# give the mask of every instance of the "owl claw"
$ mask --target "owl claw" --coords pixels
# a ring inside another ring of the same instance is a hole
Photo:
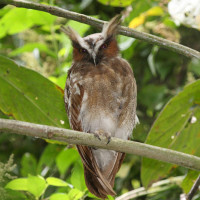
[[[98,133],[96,132],[95,131],[94,135],[97,139],[101,141],[101,138],[100,138]]]
[[[100,135],[101,137],[101,135],[106,137],[107,139],[107,144],[109,144],[111,140],[111,138],[110,134],[102,130],[97,130],[96,132],[95,130],[94,136],[96,137],[101,141]]]
[[[111,140],[111,136],[108,136],[107,139],[108,139],[107,144],[109,144]]]

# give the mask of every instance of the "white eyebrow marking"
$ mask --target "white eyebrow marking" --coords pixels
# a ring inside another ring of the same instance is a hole
[[[98,41],[95,46],[94,51],[97,55],[97,53],[100,47],[105,41],[105,39]]]
[[[105,40],[106,39],[102,37],[102,33],[97,33],[95,34],[94,34],[87,36],[84,38],[83,38],[85,41],[84,41],[88,47],[88,49],[87,49],[91,56],[92,54],[94,58],[94,54],[96,55],[98,52],[99,47],[102,45]],[[93,47],[92,49],[86,41],[87,40],[89,40],[92,39],[93,41]]]

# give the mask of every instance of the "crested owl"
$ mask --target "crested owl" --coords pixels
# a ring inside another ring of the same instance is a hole
[[[132,69],[129,63],[120,56],[117,42],[115,37],[117,33],[117,28],[120,23],[120,17],[116,16],[109,22],[104,24],[102,32],[89,35],[83,38],[74,30],[69,26],[66,28],[62,27],[61,29],[71,40],[73,48],[73,64],[69,70],[64,93],[65,105],[71,128],[79,131],[91,133],[98,138],[101,135],[107,136],[109,142],[111,137],[115,137],[127,140],[132,133],[133,129],[138,122],[136,113],[137,95],[137,88],[136,83]],[[107,195],[115,195],[113,188],[116,174],[120,168],[126,153],[117,152],[112,150],[98,149],[77,144],[77,148],[83,162],[85,181],[90,192],[102,199],[107,198]]]

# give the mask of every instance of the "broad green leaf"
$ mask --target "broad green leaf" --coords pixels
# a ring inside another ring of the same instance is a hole
[[[34,10],[30,9],[22,8],[13,8],[3,16],[0,20],[0,30],[1,30],[0,34],[0,38],[5,36],[7,33],[10,34],[14,34],[20,32],[29,28],[34,25],[51,25],[55,21],[56,17],[48,13]]]
[[[113,197],[109,195],[108,196],[108,200],[114,200],[114,197]]]
[[[103,3],[101,4],[108,5],[118,7],[125,7],[130,5],[133,1],[134,0],[124,0],[126,1],[120,0],[111,0],[113,1],[107,0],[98,0],[98,2]]]
[[[29,175],[29,177],[27,179],[27,191],[28,191],[34,195],[36,197],[40,197],[44,192],[47,186],[47,184],[44,178],[40,176],[33,176]]]
[[[6,189],[6,198],[5,199],[3,198],[2,200],[30,200],[27,196],[20,191],[8,189]]]
[[[181,184],[181,186],[184,191],[184,193],[187,193],[185,194],[189,193],[189,192],[194,184],[196,180],[200,174],[199,172],[195,171],[189,170],[187,176],[186,176]]]
[[[60,87],[64,90],[67,76],[67,74],[63,74],[65,75],[61,75],[61,76],[57,78],[54,76],[49,77],[49,81],[50,80],[54,83]]]
[[[6,13],[10,11],[11,10],[7,7],[3,7],[5,8],[1,8],[0,11],[0,17],[4,16]]]
[[[197,81],[185,87],[183,91],[170,100],[162,111],[153,125],[151,129],[147,138],[146,143],[149,144],[162,147],[171,149],[198,156],[200,156],[200,134],[199,136],[200,128],[200,80]],[[157,180],[167,176],[167,175],[172,168],[177,166],[166,163],[150,159],[143,158],[141,176],[143,184],[146,187]]]
[[[84,194],[84,192],[82,192],[79,190],[75,188],[73,190],[72,188],[68,194],[70,200],[77,200],[81,199],[81,198]]]
[[[62,89],[57,86],[47,79],[42,76],[38,73],[34,71],[18,65],[14,62],[6,58],[7,57],[0,56],[0,110],[6,114],[11,115],[16,119],[24,121],[55,126],[60,127],[68,128],[69,126],[65,109],[63,97],[63,93]]]
[[[27,178],[19,178],[15,179],[9,182],[5,187],[7,189],[17,190],[24,191],[28,191],[27,182]]]
[[[76,188],[80,190],[80,191],[84,191],[86,188],[84,177],[84,173],[83,166],[81,160],[80,160],[76,162],[74,167],[72,171],[72,174],[70,180],[71,180],[71,184]]]
[[[70,166],[71,165],[77,161],[77,159],[80,159],[77,150],[73,149],[68,149],[66,148],[64,149],[60,152],[56,158],[56,164],[58,168],[60,173],[63,174],[66,172],[66,171]]]
[[[50,196],[50,200],[71,200],[67,194],[61,193],[56,193]]]
[[[21,173],[23,177],[28,176],[28,174],[35,175],[36,175],[37,163],[36,159],[33,155],[29,153],[25,153],[22,158],[21,161]]]
[[[38,174],[42,174],[42,176],[45,176],[48,172],[49,169],[52,168],[52,167],[55,163],[55,159],[57,155],[60,151],[62,147],[58,145],[54,144],[48,144],[44,150],[40,158],[37,168],[37,172]],[[43,170],[44,169],[46,170]]]
[[[0,109],[0,118],[9,119],[9,116],[5,115]]]
[[[54,58],[56,58],[57,57],[55,53],[53,51],[49,50],[49,49],[45,44],[39,43],[28,43],[21,47],[16,49],[10,53],[10,56],[15,56],[25,52],[31,52],[36,48],[40,50],[41,52],[45,52],[46,53]]]
[[[58,178],[52,177],[48,177],[46,180],[49,185],[56,186],[69,186],[67,185],[69,184],[64,181]]]
[[[79,36],[84,36],[85,32],[91,27],[89,25],[82,23],[72,20],[71,20],[67,23],[68,24],[66,25],[71,27],[75,30],[81,35]]]

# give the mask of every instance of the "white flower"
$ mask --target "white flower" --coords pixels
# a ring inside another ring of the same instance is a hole
[[[169,13],[177,25],[183,24],[200,30],[200,0],[171,0],[168,5],[168,9]]]

